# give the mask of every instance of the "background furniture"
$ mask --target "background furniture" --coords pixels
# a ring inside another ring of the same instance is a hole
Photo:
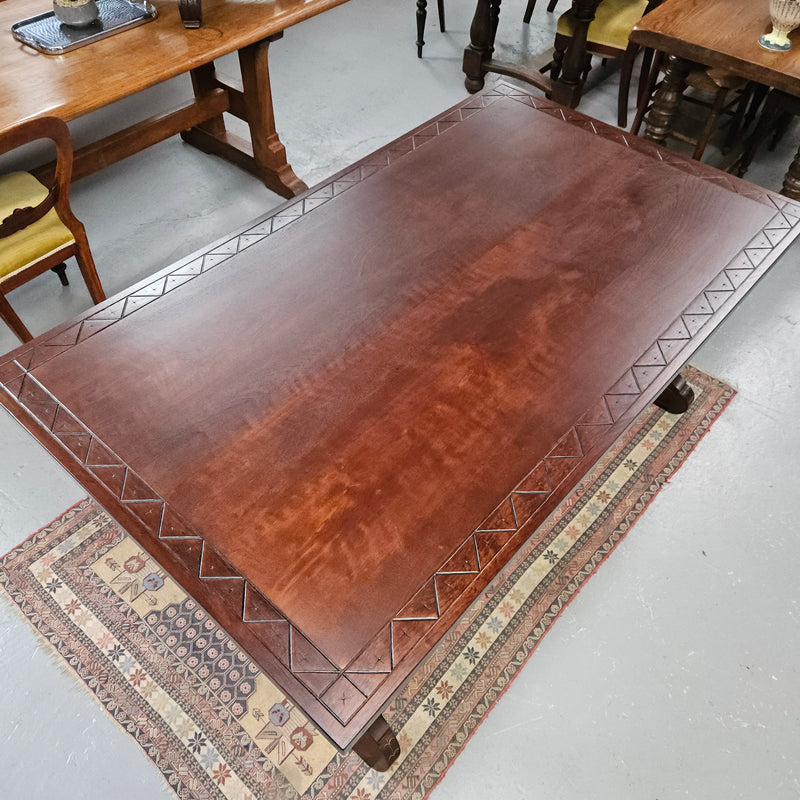
[[[4,98],[0,108],[0,133],[24,120],[47,114],[69,121],[176,76],[190,72],[195,98],[178,109],[151,117],[123,131],[119,131],[75,152],[74,179],[79,178],[180,132],[185,140],[205,151],[222,156],[257,175],[267,187],[287,198],[307,188],[291,170],[275,127],[268,67],[268,45],[282,36],[284,29],[344,2],[340,0],[289,0],[279,3],[216,3],[205,6],[203,28],[191,30],[184,28],[175,2],[155,0],[158,19],[59,56],[46,56],[18,43],[9,33],[0,41],[0,69],[4,83]],[[15,22],[42,13],[40,0],[9,0],[0,3],[0,29],[8,31]],[[214,59],[238,51],[242,78],[242,89],[222,83],[214,68]],[[248,122],[251,142],[244,141],[226,130],[223,114],[228,112]]]
[[[424,45],[424,31],[427,14],[427,0],[417,0],[417,9],[416,13],[417,19],[417,53],[418,57],[422,58],[422,49]],[[445,31],[445,23],[444,0],[437,0],[439,25],[441,33]],[[523,19],[524,23],[529,24],[535,6],[536,0],[528,0]],[[547,8],[548,12],[552,12],[557,4],[558,0],[550,0]]]
[[[716,0],[712,3],[699,4],[693,0],[666,0],[663,4],[641,20],[630,36],[633,42],[667,53],[669,58],[663,80],[645,120],[645,138],[661,144],[671,130],[687,77],[696,63],[717,68],[763,85],[775,88],[794,96],[800,96],[800,46],[781,53],[767,51],[758,44],[758,37],[772,29],[768,4],[746,0]],[[782,194],[800,200],[800,150],[785,177]],[[795,31],[790,36],[796,42],[800,42]]]
[[[784,133],[791,120],[800,113],[800,97],[777,90],[770,90],[754,131],[748,139],[743,152],[735,167],[736,174],[740,177],[744,177],[759,147],[763,145],[765,139],[772,134],[771,150]],[[798,191],[800,187],[800,158],[796,158],[790,166],[789,171],[785,177],[782,193],[787,194]]]
[[[535,7],[536,0],[528,0],[523,18],[524,23],[529,24],[532,16],[532,13]],[[557,5],[558,0],[549,0],[547,11],[552,13]]]
[[[417,19],[417,54],[420,59],[422,56],[422,49],[424,45],[424,31],[427,14],[427,0],[417,0],[416,21]],[[444,0],[437,0],[438,16],[440,31],[445,33],[445,21]]]
[[[618,99],[618,126],[626,127],[629,90],[635,60],[642,48],[638,45],[629,41],[630,32],[644,14],[659,4],[662,0],[603,0],[598,7],[595,15],[586,32],[586,58],[581,80],[584,84],[591,65],[591,55],[598,55],[604,58],[620,59],[622,63]],[[554,45],[553,62],[550,73],[552,79],[557,80],[561,73],[563,61],[570,43],[578,30],[573,10],[570,9],[559,17]],[[638,95],[640,101],[643,97],[652,62],[653,51],[647,48],[643,54]]]
[[[571,10],[574,23],[574,31],[562,60],[558,76],[554,79],[547,73],[552,60],[548,55],[539,62],[528,66],[501,61],[493,58],[495,38],[500,10],[500,0],[477,0],[474,16],[470,29],[470,41],[464,52],[463,67],[466,89],[471,92],[479,91],[483,87],[485,73],[490,72],[517,78],[537,87],[559,103],[572,107],[578,106],[582,93],[587,51],[586,46],[588,30],[601,0],[572,0]]]
[[[720,148],[723,153],[728,152],[744,129],[753,121],[757,108],[763,100],[762,87],[724,70],[696,65],[686,77],[686,89],[679,102],[707,109],[702,124],[694,135],[677,130],[672,125],[666,136],[693,145],[692,158],[700,161],[713,135],[721,123],[723,116],[728,116],[728,131]],[[645,115],[652,107],[654,95],[659,85],[657,81],[660,70],[664,68],[666,60],[662,54],[658,54],[657,62],[651,71],[645,91],[639,102],[631,131],[634,135],[638,135]]]
[[[636,414],[662,393],[680,367],[792,241],[800,226],[784,221],[773,195],[734,178],[721,187],[715,171],[682,159],[670,165],[647,142],[620,137],[619,131],[502,83],[383,148],[304,196],[240,232],[260,230],[262,238],[201,273],[192,256],[0,360],[1,401],[248,651],[327,736],[344,749],[358,741],[411,671]],[[717,312],[696,301],[780,217],[783,228],[757,265],[744,272]],[[687,313],[692,331],[674,322]],[[289,208],[292,220],[274,226]],[[59,425],[40,425],[51,414]],[[664,196],[683,199],[665,207]],[[515,203],[489,202],[512,195]]]
[[[68,128],[64,122],[54,117],[45,117],[22,123],[0,134],[0,154],[42,138],[50,139],[56,146],[56,165],[51,185],[45,186],[27,172],[16,172],[0,176],[0,316],[23,342],[33,338],[5,298],[7,293],[49,269],[57,273],[63,284],[67,285],[65,258],[75,257],[94,303],[100,303],[105,297],[92,257],[84,227],[73,214],[69,202],[69,193],[72,165],[72,148]]]

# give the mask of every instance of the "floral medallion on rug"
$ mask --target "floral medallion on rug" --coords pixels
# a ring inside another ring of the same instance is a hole
[[[397,734],[402,754],[387,774],[370,770],[357,756],[340,754],[211,617],[140,546],[92,500],[84,500],[0,560],[0,583],[25,617],[56,650],[119,725],[133,736],[179,798],[346,800],[395,800],[426,797],[563,609],[611,551],[697,443],[734,394],[728,386],[689,366],[683,373],[696,392],[691,410],[677,417],[652,407],[644,412],[457,623],[383,714]]]

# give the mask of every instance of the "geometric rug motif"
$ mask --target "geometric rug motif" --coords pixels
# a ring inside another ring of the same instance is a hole
[[[0,583],[28,622],[48,641],[122,729],[135,738],[179,798],[230,800],[396,800],[426,797],[530,655],[563,608],[610,553],[735,394],[729,386],[689,366],[682,372],[696,393],[691,409],[682,415],[672,415],[653,407],[646,409],[472,605],[401,690],[384,714],[396,733],[402,753],[388,773],[373,772],[355,754],[341,754],[215,621],[94,500],[84,500],[0,559]]]

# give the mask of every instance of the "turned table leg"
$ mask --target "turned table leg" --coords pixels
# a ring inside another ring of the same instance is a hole
[[[354,745],[353,750],[368,766],[375,770],[383,772],[388,770],[400,754],[400,747],[394,734],[384,717],[380,715]]]
[[[654,404],[660,408],[670,413],[677,414],[681,414],[687,411],[694,399],[694,392],[681,375],[677,375],[673,380],[661,394],[655,399]]]
[[[551,98],[557,102],[573,108],[578,105],[582,93],[585,76],[587,54],[586,45],[589,26],[594,18],[600,0],[572,0],[573,32],[565,51],[558,76],[552,81]]]
[[[794,200],[800,200],[800,148],[799,148],[784,178],[783,185],[780,193]]]
[[[490,0],[477,0],[476,10],[470,28],[470,44],[465,48],[462,65],[465,76],[465,86],[470,93],[476,92],[483,88],[485,71],[483,63],[490,58],[493,28],[490,10]]]
[[[645,120],[646,125],[645,138],[658,144],[662,144],[671,129],[682,93],[686,86],[686,80],[692,64],[689,60],[670,55],[663,80],[653,99],[653,105]]]

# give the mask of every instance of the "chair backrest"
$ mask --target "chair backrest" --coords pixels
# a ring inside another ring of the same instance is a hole
[[[47,196],[35,206],[18,209],[0,222],[0,238],[6,237],[32,224],[40,219],[54,207],[61,218],[72,217],[69,205],[69,190],[73,161],[73,151],[69,129],[64,121],[55,117],[39,117],[19,124],[0,134],[0,155],[39,139],[49,139],[54,142],[56,149],[56,165]]]

